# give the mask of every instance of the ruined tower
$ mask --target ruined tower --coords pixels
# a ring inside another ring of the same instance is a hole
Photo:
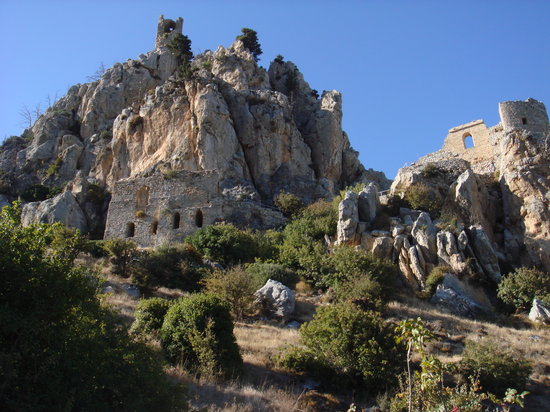
[[[176,21],[169,19],[164,19],[164,15],[160,15],[158,22],[156,38],[155,44],[155,48],[157,49],[165,45],[171,38],[174,33],[178,33],[182,34],[183,24],[183,18],[179,16]]]
[[[531,98],[524,101],[508,101],[499,103],[499,113],[504,130],[517,129],[523,129],[537,133],[544,132],[547,130],[549,123],[548,117],[545,106],[543,103]]]

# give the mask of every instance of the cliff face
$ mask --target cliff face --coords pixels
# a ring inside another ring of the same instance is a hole
[[[385,177],[363,168],[342,129],[342,96],[336,91],[325,92],[318,98],[292,63],[275,60],[267,71],[257,65],[251,53],[238,40],[227,49],[220,47],[196,56],[192,64],[195,73],[186,81],[176,77],[177,61],[166,45],[171,33],[157,36],[157,47],[154,51],[110,68],[95,82],[74,86],[24,133],[24,137],[10,139],[0,150],[0,164],[8,198],[12,198],[36,185],[63,188],[71,192],[86,216],[88,229],[95,230],[105,217],[107,204],[90,201],[88,194],[99,186],[109,193],[120,179],[149,176],[155,173],[181,170],[195,172],[215,170],[222,176],[220,184],[223,188],[243,187],[255,197],[269,205],[280,191],[292,192],[307,201],[330,196],[346,185],[360,181],[375,180],[382,188],[389,185]]]

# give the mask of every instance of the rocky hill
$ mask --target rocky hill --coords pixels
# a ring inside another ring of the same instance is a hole
[[[444,282],[433,299],[447,301],[449,307],[461,314],[468,314],[491,307],[488,297],[474,285],[486,285],[489,292],[494,290],[502,275],[520,267],[535,267],[545,272],[550,272],[550,129],[544,104],[533,99],[499,103],[501,123],[488,129],[481,120],[451,128],[442,149],[426,156],[400,170],[389,191],[380,196],[376,188],[369,186],[358,193],[348,192],[340,204],[337,243],[354,243],[378,256],[396,262],[410,287],[417,290],[425,289],[428,276],[436,266],[441,266],[446,273]],[[464,142],[473,138],[473,146],[468,148]]]
[[[320,198],[329,198],[342,188],[357,182],[374,181],[382,188],[389,187],[389,182],[382,173],[364,169],[342,128],[342,95],[336,91],[326,91],[320,96],[312,90],[294,64],[276,58],[267,70],[259,66],[250,50],[239,39],[229,47],[205,52],[194,57],[188,75],[181,76],[181,63],[173,47],[181,33],[183,22],[165,19],[160,16],[155,49],[133,60],[116,64],[94,82],[74,86],[27,130],[21,136],[8,139],[0,149],[0,168],[2,175],[3,203],[22,195],[29,203],[24,207],[23,221],[61,221],[70,226],[101,235],[108,214],[111,195],[116,200],[116,182],[162,176],[173,182],[185,175],[185,187],[195,187],[204,174],[215,175],[203,197],[194,201],[173,200],[178,193],[173,187],[160,190],[149,203],[150,183],[126,184],[124,196],[137,198],[139,190],[147,192],[145,202],[134,206],[131,212],[150,216],[147,226],[163,227],[161,215],[180,216],[171,229],[180,229],[179,218],[204,211],[217,201],[216,218],[259,227],[274,224],[282,218],[266,211],[280,191],[294,193],[307,202]],[[234,199],[255,201],[256,221],[250,222],[244,213],[235,216],[221,209]],[[181,233],[165,234],[164,239],[180,238],[197,227],[182,225]],[[134,225],[131,234],[140,232],[139,223],[133,219],[119,225]],[[157,243],[148,238],[141,238],[141,244]],[[116,215],[110,220],[130,219]]]

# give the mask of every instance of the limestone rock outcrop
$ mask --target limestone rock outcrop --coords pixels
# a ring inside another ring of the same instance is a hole
[[[257,299],[257,304],[260,305],[269,316],[273,316],[278,318],[287,319],[294,312],[295,306],[295,296],[292,290],[280,282],[270,279],[269,279],[264,286],[254,293]]]
[[[66,226],[78,229],[82,232],[86,232],[88,228],[86,218],[83,212],[75,198],[71,192],[67,191],[50,199],[40,202],[34,202],[28,203],[23,206],[21,220],[24,225],[35,223],[48,223],[61,222]]]
[[[534,298],[532,304],[530,311],[528,316],[530,320],[534,322],[538,322],[546,324],[550,324],[550,308],[546,305],[541,300]]]
[[[273,198],[282,191],[295,194],[307,202],[331,197],[347,185],[371,181],[381,188],[387,188],[390,182],[379,172],[364,169],[342,128],[342,95],[336,91],[328,91],[319,96],[310,87],[293,63],[275,59],[267,70],[259,66],[250,51],[238,40],[230,46],[199,54],[193,59],[190,76],[184,79],[178,73],[178,59],[170,51],[170,42],[182,32],[183,20],[173,22],[160,17],[154,50],[135,59],[116,64],[91,83],[74,86],[26,131],[23,138],[13,138],[0,149],[0,170],[11,177],[13,183],[8,197],[13,198],[33,185],[69,187],[78,179],[91,179],[111,194],[121,179],[134,179],[158,174],[173,175],[179,171],[203,173],[215,170],[221,177],[219,192],[232,192],[234,187],[246,187],[259,207],[273,205]],[[98,205],[93,216],[104,216],[100,212],[107,205]]]

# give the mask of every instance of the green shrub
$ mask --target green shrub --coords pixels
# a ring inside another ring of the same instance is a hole
[[[61,157],[57,157],[52,163],[50,163],[46,171],[46,175],[49,177],[54,175],[57,174],[57,173],[63,162],[63,160]]]
[[[429,212],[431,216],[438,216],[442,205],[441,197],[437,191],[431,188],[424,183],[419,182],[411,185],[407,190],[404,197],[413,209],[418,209]]]
[[[131,327],[131,331],[135,333],[155,334],[159,332],[162,326],[166,314],[171,304],[172,303],[164,298],[154,298],[144,299],[140,300],[134,313],[135,319]]]
[[[279,264],[269,263],[256,263],[247,265],[246,272],[250,274],[254,280],[256,286],[259,288],[263,286],[270,279],[278,281],[282,283],[289,288],[294,289],[297,282],[300,281],[300,277],[293,271]]]
[[[534,298],[541,299],[550,304],[550,275],[534,269],[524,268],[520,268],[506,275],[500,282],[498,286],[498,297],[504,302],[513,306],[518,310],[528,310]]]
[[[425,178],[434,178],[439,176],[445,172],[441,171],[437,165],[431,162],[425,165],[421,172],[421,176]]]
[[[132,240],[116,238],[104,240],[102,247],[112,258],[114,273],[118,274],[124,277],[129,277],[131,268],[131,264],[137,255],[137,245]]]
[[[22,228],[17,218],[18,212],[6,207],[0,214],[0,276],[2,309],[0,315],[0,380],[2,411],[111,411],[115,410],[136,411],[152,410],[165,411],[179,410],[181,396],[171,389],[158,358],[149,348],[132,340],[116,314],[102,306],[96,294],[97,280],[94,274],[74,264],[71,251],[48,247],[56,225],[33,225]]]
[[[327,273],[325,262],[327,258],[324,238],[325,234],[331,236],[335,235],[337,222],[337,215],[330,202],[318,201],[308,206],[301,212],[300,216],[289,223],[282,232],[283,240],[279,247],[279,251],[277,261],[283,265],[294,269],[299,275],[312,284],[322,285],[324,275]]]
[[[259,57],[262,53],[261,47],[258,41],[257,32],[251,29],[247,28],[242,28],[241,30],[242,34],[236,37],[237,40],[241,40],[245,48],[249,50],[252,54],[255,60],[255,61],[259,61]]]
[[[254,297],[254,292],[258,289],[257,284],[250,274],[246,272],[240,267],[235,267],[226,271],[216,271],[205,278],[204,283],[207,292],[211,294],[219,297],[230,305],[232,314],[238,319],[242,319],[245,315],[250,313],[253,309]]]
[[[257,249],[257,259],[264,261],[273,261],[277,260],[280,246],[283,242],[284,237],[282,232],[270,229],[263,232],[259,231],[255,231],[251,233],[252,237]]]
[[[341,303],[319,308],[313,320],[300,328],[301,341],[307,349],[292,349],[292,354],[283,359],[283,364],[292,365],[296,369],[305,371],[327,386],[343,389],[351,387],[360,390],[366,390],[372,393],[382,390],[388,385],[395,384],[396,376],[404,369],[405,350],[394,341],[396,337],[392,327],[387,326],[376,312],[357,310],[355,305]]]
[[[374,279],[372,275],[368,274],[365,275],[357,276],[350,279],[337,285],[335,289],[337,299],[342,302],[347,302],[352,303],[364,310],[372,310],[381,311],[385,306],[386,299],[383,288],[379,282]]]
[[[163,286],[171,288],[178,288],[189,292],[197,291],[201,288],[200,283],[208,271],[202,265],[202,261],[199,255],[192,245],[185,244],[164,245],[142,255],[139,261],[139,269],[133,275],[138,284],[145,287],[154,287]]]
[[[366,275],[368,275],[382,286],[382,298],[387,299],[393,294],[399,274],[398,268],[393,263],[376,258],[371,254],[363,250],[357,250],[353,247],[348,245],[340,245],[334,249],[332,254],[329,256],[330,274],[325,277],[325,285],[335,287],[340,283]]]
[[[54,187],[50,187],[39,184],[37,184],[28,188],[21,193],[21,198],[26,201],[31,202],[42,201],[53,197],[61,192],[60,188]]]
[[[166,314],[160,335],[162,347],[171,362],[177,364],[181,364],[187,369],[193,372],[208,376],[219,376],[228,378],[234,376],[242,370],[242,360],[233,331],[233,324],[229,309],[229,305],[213,295],[194,294],[173,304]]]
[[[438,285],[442,283],[444,279],[445,273],[448,273],[450,269],[448,267],[440,266],[435,266],[427,277],[425,284],[425,288],[424,291],[427,298],[431,297],[435,292]]]
[[[478,379],[483,389],[499,396],[503,396],[507,388],[513,388],[519,390],[523,390],[531,373],[531,366],[528,361],[514,353],[509,349],[498,345],[495,341],[490,340],[478,341],[480,342],[467,341],[463,353],[463,357],[460,363],[460,367],[466,376],[471,376]]]
[[[282,191],[276,196],[275,200],[275,204],[281,211],[285,217],[292,217],[297,216],[301,212],[304,207],[303,201],[297,196],[293,194]]]
[[[218,262],[224,266],[248,262],[253,260],[257,253],[257,247],[252,236],[249,232],[241,230],[230,224],[216,224],[200,229],[186,239],[187,242],[195,247],[199,253],[208,259]]]

